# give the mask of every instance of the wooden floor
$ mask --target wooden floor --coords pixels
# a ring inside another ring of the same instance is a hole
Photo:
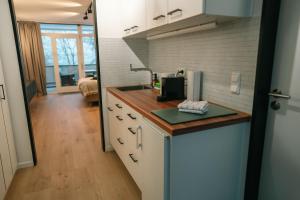
[[[46,97],[41,97],[35,98],[31,104],[31,112],[37,151],[38,163],[36,167],[19,170],[16,175],[5,200],[93,200],[130,200],[141,199],[140,192],[123,165],[117,156],[114,152],[105,153],[101,151],[100,144],[99,111],[98,106],[91,106],[84,102],[83,97],[79,94],[70,94],[66,95],[50,95]]]

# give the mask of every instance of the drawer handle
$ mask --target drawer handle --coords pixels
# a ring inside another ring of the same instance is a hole
[[[133,120],[136,120],[136,116],[135,118],[132,114],[128,113],[127,115]]]
[[[123,30],[126,32],[130,30],[129,28],[128,28]]]
[[[121,141],[121,138],[117,138],[117,141],[122,145],[125,143]]]
[[[123,121],[123,120],[120,116],[116,116],[116,117],[119,121]]]
[[[177,9],[171,11],[166,14],[171,15],[172,15],[177,12],[182,12],[182,9],[177,8]]]
[[[136,135],[136,132],[132,129],[134,128],[129,127],[128,130],[134,135]]]
[[[140,26],[135,26],[137,25],[133,26],[129,29],[134,29],[139,27]]]
[[[154,21],[159,20],[161,18],[165,18],[167,16],[163,15],[159,15],[159,16],[153,18]]]
[[[134,163],[137,163],[139,161],[133,157],[133,154],[129,154],[129,156]]]
[[[115,104],[116,107],[120,109],[124,108],[119,104]]]
[[[107,107],[107,109],[111,112],[114,110],[110,107]]]

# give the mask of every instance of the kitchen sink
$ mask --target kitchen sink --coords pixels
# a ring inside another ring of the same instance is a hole
[[[142,85],[135,85],[137,86],[132,86],[118,87],[117,89],[121,91],[129,91],[138,90],[153,89],[151,87]]]

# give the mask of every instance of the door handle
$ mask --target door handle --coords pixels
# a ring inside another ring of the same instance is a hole
[[[277,99],[283,99],[287,100],[291,99],[291,96],[289,95],[282,94],[282,92],[280,90],[276,89],[274,90],[268,94],[271,98],[272,97],[276,99],[272,101],[270,107],[274,110],[276,111],[280,109],[281,108],[281,104],[280,103]]]
[[[286,99],[288,100],[292,98],[290,97],[292,96],[283,94],[282,93],[280,90],[276,89],[274,90],[268,94],[270,96],[275,98]]]
[[[2,90],[2,95],[1,99],[4,100],[6,99],[4,88],[4,85],[2,84],[0,84],[0,86]]]

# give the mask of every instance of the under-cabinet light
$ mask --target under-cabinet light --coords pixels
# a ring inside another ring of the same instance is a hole
[[[173,31],[165,33],[149,36],[148,35],[147,40],[152,40],[164,38],[174,36],[181,35],[183,34],[196,32],[201,31],[213,29],[217,27],[217,23],[216,22],[212,22],[212,23],[203,24],[191,27],[186,28]]]

